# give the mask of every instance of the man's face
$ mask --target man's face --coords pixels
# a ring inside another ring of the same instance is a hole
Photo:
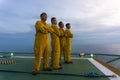
[[[64,28],[64,24],[62,22],[60,25],[60,28]]]
[[[69,29],[72,27],[69,25],[66,26],[68,30]]]
[[[41,19],[42,21],[46,21],[47,19],[47,15],[43,14],[41,17]]]
[[[57,24],[57,20],[55,19],[53,19],[52,23],[56,25]]]

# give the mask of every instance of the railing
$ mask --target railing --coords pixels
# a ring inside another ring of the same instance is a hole
[[[99,59],[106,63],[107,63],[116,68],[120,70],[120,55],[114,54],[107,54],[93,53],[80,53],[79,56],[82,57],[94,57]],[[76,55],[77,55],[77,54],[76,53]]]
[[[120,64],[119,63],[120,63],[120,55],[116,55],[116,54],[101,54],[101,53],[72,53],[72,55],[73,57],[84,57],[84,58],[90,58],[91,57],[92,58],[92,57],[95,57],[105,62],[104,62],[109,64],[120,70]],[[1,57],[9,57],[9,56],[34,56],[34,53],[33,52],[0,52],[0,55]],[[117,65],[116,65],[117,64]],[[118,65],[119,64],[119,65]]]

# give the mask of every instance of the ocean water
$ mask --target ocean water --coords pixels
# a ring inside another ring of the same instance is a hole
[[[16,34],[12,35],[14,34],[9,35],[11,34],[7,35],[9,34],[0,35],[0,52],[33,52],[34,38],[34,33],[30,32],[29,33],[23,34]],[[81,41],[77,40],[73,40],[72,47],[72,54],[77,53],[82,53],[80,52],[89,53],[94,53],[109,54],[115,54],[120,55],[120,48],[119,50],[120,46],[120,43],[104,43],[103,45],[102,41],[100,44],[100,42],[96,43],[98,42],[93,43],[89,44],[91,43],[84,43],[86,42],[82,43]]]
[[[98,54],[96,53],[103,54],[111,54],[120,55],[120,44],[83,44],[75,45],[73,44],[72,48],[72,52],[75,53],[82,53],[80,52],[87,53],[95,53]]]
[[[81,44],[73,42],[72,47],[72,52],[73,56],[75,54],[86,53],[91,54],[89,53],[100,54],[106,54],[119,55],[119,56],[118,55],[117,58],[118,57],[120,57],[120,44]],[[1,39],[0,40],[0,52],[18,52],[27,53],[31,53],[31,54],[27,54],[28,56],[32,54],[32,57],[34,55],[33,52],[34,39],[28,38],[3,38]],[[97,57],[105,62],[106,62],[115,58],[116,58],[116,57],[117,56],[103,56],[105,55],[101,56],[97,56]],[[119,59],[115,61],[110,63],[109,64],[119,69],[120,71],[120,61]],[[20,53],[21,55],[26,56],[26,54],[22,54]]]
[[[78,53],[78,54],[83,52],[84,53],[96,53],[97,55],[97,53],[101,54],[99,53],[104,54],[115,54],[120,55],[120,51],[119,47],[120,49],[120,44],[72,44],[72,54],[77,53]],[[19,40],[14,39],[10,40],[11,39],[4,39],[6,40],[1,41],[3,40],[0,40],[0,52],[33,52],[33,50],[34,40],[26,39],[17,39]]]

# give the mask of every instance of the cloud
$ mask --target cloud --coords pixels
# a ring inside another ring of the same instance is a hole
[[[63,21],[65,25],[67,22],[71,23],[71,29],[74,35],[73,42],[73,48],[74,48],[73,52],[83,51],[84,52],[88,51],[89,52],[99,50],[96,52],[101,52],[102,50],[106,50],[101,53],[106,53],[106,52],[110,53],[113,49],[113,52],[117,51],[118,54],[119,52],[118,47],[117,49],[115,45],[111,45],[114,47],[105,46],[102,44],[120,44],[120,22],[119,24],[120,18],[120,0],[74,0],[76,1],[70,0],[22,0],[0,0],[0,37],[1,51],[30,51],[30,53],[33,49],[35,30],[34,26],[37,19],[38,21],[40,13],[45,12],[48,14],[48,18],[47,23],[51,24],[50,19],[52,16],[56,17],[58,22]],[[94,44],[98,44],[102,45],[100,47],[94,46]],[[92,43],[92,46],[87,46]],[[108,51],[106,47],[108,47]],[[119,47],[119,46],[120,45],[116,46]]]
[[[34,27],[35,22],[39,19],[39,16],[41,12],[46,12],[48,15],[48,19],[47,21],[50,25],[50,18],[54,16],[58,19],[58,23],[59,21],[63,21],[65,23],[70,22],[72,27],[71,30],[75,33],[76,37],[82,36],[82,38],[94,40],[92,39],[98,39],[104,37],[104,38],[109,37],[110,39],[111,35],[113,37],[119,38],[120,22],[119,24],[120,18],[120,11],[119,0],[91,0],[93,1],[87,0],[76,0],[74,3],[73,0],[59,0],[61,1],[53,0],[44,0],[46,1],[38,0],[33,1],[31,0],[19,0],[21,1],[12,0],[10,1],[7,1],[3,3],[0,9],[0,34],[7,33],[13,33],[11,34],[20,33],[25,33],[33,31],[33,28],[31,28],[32,25]],[[80,34],[82,35],[79,35]]]
[[[1,13],[0,14],[1,15],[0,18],[0,33],[13,33],[11,34],[16,33],[21,33],[33,31],[32,30],[30,26],[31,25],[35,24],[35,20],[37,19],[33,18],[33,15],[30,14],[29,11],[27,12],[26,10],[28,9],[26,9],[23,7],[22,6],[26,4],[22,4],[21,6],[17,6],[20,4],[13,2],[15,4],[9,3],[8,7],[5,6],[3,9],[0,9]],[[7,2],[6,4],[8,4]]]

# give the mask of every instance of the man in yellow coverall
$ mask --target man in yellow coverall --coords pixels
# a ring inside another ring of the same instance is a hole
[[[67,49],[65,49],[66,45],[65,32],[63,28],[64,28],[64,24],[61,20],[58,24],[59,25],[60,37],[59,36],[60,42],[60,60],[61,62],[61,57],[63,54],[64,58],[65,64],[67,60],[67,59],[65,51],[66,52],[65,50]],[[61,66],[61,63],[60,64]]]
[[[46,23],[47,18],[47,14],[45,13],[43,13],[40,15],[41,21],[37,21],[35,25],[36,32],[35,36],[34,49],[35,58],[34,61],[34,66],[33,70],[32,75],[37,75],[40,69],[41,60],[42,56],[44,60],[43,69],[45,71],[49,71],[53,70],[49,68],[49,64],[50,50],[50,45],[48,37],[48,33],[51,32],[53,32],[52,28]]]
[[[52,17],[51,20],[52,25],[51,26],[54,31],[54,33],[51,33],[51,38],[52,52],[51,57],[52,61],[51,59],[52,63],[53,69],[58,70],[58,69],[62,69],[63,68],[59,65],[60,61],[60,43],[59,38],[60,34],[59,30],[57,26],[57,21],[55,17]]]
[[[71,31],[70,30],[71,27],[69,22],[68,24],[67,22],[66,27],[65,33],[66,37],[66,49],[67,61],[66,59],[67,62],[65,63],[71,64],[69,63],[73,63],[71,58],[71,54],[72,42],[73,35]]]

